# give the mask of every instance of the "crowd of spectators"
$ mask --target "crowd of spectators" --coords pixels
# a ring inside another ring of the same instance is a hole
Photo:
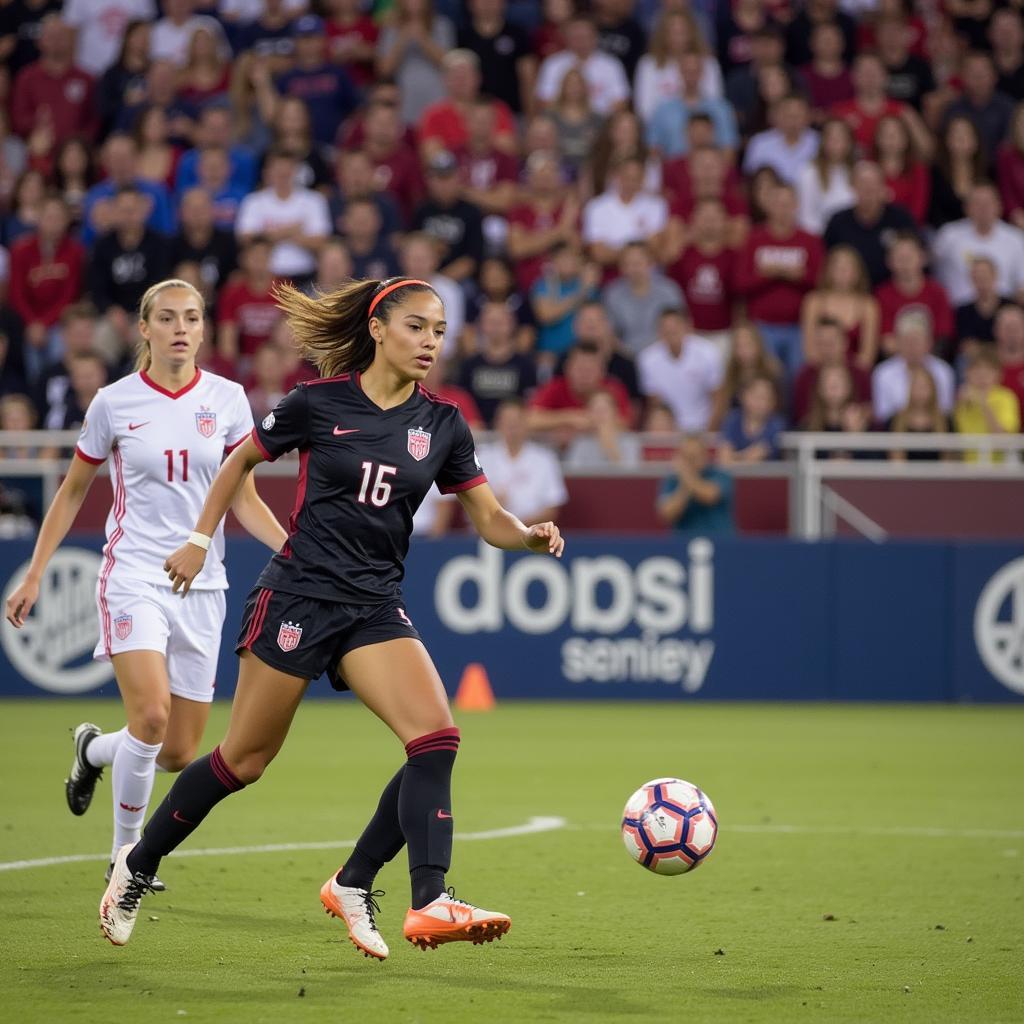
[[[244,383],[258,416],[312,370],[297,357],[271,294],[277,279],[325,291],[350,278],[405,274],[430,280],[446,303],[449,331],[428,385],[458,402],[472,426],[496,429],[506,454],[490,453],[509,489],[528,463],[537,467],[538,511],[548,512],[561,493],[529,438],[543,433],[570,467],[632,465],[646,456],[633,431],[713,434],[719,465],[777,459],[783,429],[1005,432],[1020,430],[1024,369],[1024,17],[1018,0],[597,0],[576,6],[569,0],[0,0],[0,427],[76,428],[95,390],[133,368],[138,298],[152,281],[172,275],[193,282],[207,298],[209,325],[201,364]],[[684,494],[723,492],[728,484],[708,475],[706,450],[687,442],[658,509],[669,519]],[[893,453],[894,458],[938,457],[938,452]]]

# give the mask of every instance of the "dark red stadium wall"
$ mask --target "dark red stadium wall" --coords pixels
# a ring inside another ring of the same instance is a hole
[[[1024,537],[1024,480],[830,480],[828,486],[876,522],[893,537],[953,539],[1019,539]],[[840,521],[836,533],[842,536],[857,536],[856,531]]]
[[[561,521],[567,530],[627,533],[663,533],[665,529],[656,518],[654,507],[660,479],[651,477],[573,477],[566,480],[570,498]],[[783,478],[754,478],[736,480],[736,514],[740,533],[786,534],[788,530],[788,481]],[[74,527],[74,532],[89,533],[102,532],[111,501],[109,478],[99,477],[85,500]],[[282,477],[263,477],[259,482],[260,493],[282,522],[286,522],[294,503],[295,483],[293,479]],[[240,527],[230,515],[228,532],[240,531]]]
[[[1024,480],[960,480],[962,481],[890,480],[832,480],[828,485],[884,528],[893,538],[994,539],[1018,539],[1024,537]],[[567,530],[626,533],[662,533],[665,529],[655,518],[654,507],[659,479],[647,477],[572,477],[567,482],[570,498],[561,523]],[[739,531],[744,534],[786,534],[788,530],[789,496],[786,478],[761,477],[736,479],[736,514]],[[108,478],[97,478],[75,523],[74,532],[101,533],[112,500]],[[259,482],[259,490],[283,523],[287,521],[294,499],[294,480],[283,477],[264,477]],[[840,521],[836,532],[845,537],[856,534]],[[228,532],[241,530],[231,517]]]

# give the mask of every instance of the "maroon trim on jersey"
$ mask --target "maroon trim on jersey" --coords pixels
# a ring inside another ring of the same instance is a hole
[[[283,558],[290,558],[292,551],[290,542],[297,532],[299,514],[304,503],[307,481],[307,474],[309,455],[309,449],[301,450],[299,458],[300,463],[297,481],[295,502],[289,518],[288,527],[289,535],[281,553]]]
[[[229,454],[242,444],[247,438],[251,436],[250,433],[242,436],[239,440],[230,445],[225,445],[225,454]]]
[[[481,474],[468,481],[439,489],[442,494],[449,494],[461,492],[488,482],[485,474]]]
[[[306,387],[318,384],[349,380],[352,374],[346,373],[334,376],[322,378],[317,378],[302,382]],[[357,372],[356,376],[358,380],[359,375]]]
[[[243,648],[249,649],[258,636],[262,629],[272,591],[264,588],[257,599],[246,635],[242,643]]]
[[[271,455],[265,447],[258,435],[255,427],[253,427],[251,432],[248,436],[252,439],[254,443],[264,457],[265,460],[271,462],[275,461],[275,457]]]
[[[80,459],[92,465],[102,465],[106,460],[106,458],[96,458],[87,454],[78,446],[75,447],[75,453]]]
[[[457,409],[459,408],[458,404],[453,400],[445,398],[430,391],[420,383],[417,385],[421,395],[426,399],[437,404],[445,404],[453,407]]]
[[[177,399],[191,390],[198,384],[202,374],[201,370],[197,368],[194,376],[190,382],[178,391],[173,392],[165,388],[152,380],[145,370],[140,371],[140,376],[143,382],[161,394],[172,399]]]

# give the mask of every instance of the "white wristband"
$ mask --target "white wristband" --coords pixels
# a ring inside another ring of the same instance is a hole
[[[203,549],[208,551],[212,537],[196,532],[191,532],[188,538],[187,542]]]

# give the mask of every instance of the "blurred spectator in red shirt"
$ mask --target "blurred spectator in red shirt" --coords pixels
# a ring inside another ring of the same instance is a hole
[[[392,195],[398,203],[407,223],[424,192],[424,185],[419,159],[414,147],[406,141],[404,127],[397,107],[389,104],[373,104],[365,115],[363,148],[374,167],[375,187]]]
[[[727,356],[729,347],[729,330],[733,321],[733,312],[737,299],[735,288],[736,251],[726,245],[727,221],[724,205],[716,199],[705,199],[698,202],[693,215],[688,244],[676,260],[668,266],[667,273],[682,289],[695,333],[715,343],[722,351],[723,357]]]
[[[26,344],[37,351],[47,348],[47,335],[59,320],[64,310],[80,296],[85,258],[85,250],[80,243],[68,235],[69,218],[66,205],[60,197],[50,196],[43,203],[37,232],[19,240],[11,249],[10,303],[24,323]]]
[[[217,315],[218,334],[217,349],[220,356],[231,364],[239,363],[239,373],[244,375],[249,360],[254,352],[269,339],[280,312],[272,293],[274,281],[270,271],[272,244],[268,239],[257,236],[242,247],[239,258],[241,273],[229,282],[221,292]]]
[[[734,167],[729,164],[723,152],[711,146],[702,146],[692,150],[689,156],[665,163],[663,170],[663,185],[670,198],[670,217],[667,244],[670,251],[686,243],[689,236],[686,227],[692,217],[696,205],[703,200],[716,200],[721,202],[727,216],[726,237],[728,245],[734,248],[744,244],[750,225],[749,208],[743,193],[742,180]]]
[[[543,0],[543,21],[533,34],[530,47],[539,60],[543,60],[565,48],[565,29],[574,12],[572,0]]]
[[[896,116],[905,118],[920,152],[926,155],[930,153],[930,137],[922,122],[907,104],[889,98],[886,92],[888,73],[880,57],[875,53],[860,53],[853,64],[854,99],[833,105],[830,113],[848,122],[863,153],[871,153],[879,121],[886,116]]]
[[[494,102],[484,97],[479,97],[470,103],[466,112],[466,140],[464,145],[455,151],[463,198],[477,207],[485,214],[506,214],[515,202],[518,194],[518,165],[516,159],[497,145],[495,141],[497,128],[498,108]]]
[[[633,423],[633,413],[627,391],[619,381],[607,375],[607,364],[597,344],[590,342],[579,342],[569,351],[561,375],[555,377],[536,392],[530,403],[528,422],[531,430],[552,432],[561,444],[567,443],[578,434],[592,430],[592,421],[587,406],[592,395],[600,391],[607,391],[614,399],[624,423]]]
[[[1016,393],[1024,411],[1024,310],[1015,305],[1007,305],[998,312],[995,321],[995,334],[996,352],[1003,369],[1002,384]]]
[[[374,62],[379,30],[371,17],[362,10],[363,4],[358,0],[327,0],[323,5],[327,13],[325,25],[330,59],[346,71],[356,86],[364,87],[372,83],[374,76]]]
[[[1016,107],[1011,125],[1006,141],[997,154],[997,172],[1005,219],[1015,226],[1024,229],[1024,101]]]
[[[541,273],[545,257],[560,243],[578,244],[580,207],[574,193],[567,193],[560,177],[558,159],[552,152],[532,152],[526,164],[526,188],[523,202],[510,211],[507,251],[514,263],[519,287],[524,292],[528,292]]]
[[[918,157],[913,138],[903,118],[886,116],[879,121],[875,137],[875,158],[882,170],[889,193],[890,201],[907,209],[918,224],[923,224],[929,207],[930,195],[930,175],[925,165]]]
[[[94,82],[90,76],[73,65],[74,31],[58,15],[44,17],[38,43],[41,57],[20,71],[15,79],[11,101],[12,124],[16,133],[28,141],[33,153],[49,158],[60,139],[77,134],[93,141],[98,127]]]
[[[814,122],[820,122],[826,116],[826,112],[835,105],[852,100],[854,96],[852,76],[843,58],[844,38],[838,26],[831,22],[822,22],[813,28],[810,39],[811,61],[799,70],[806,85]]]
[[[472,50],[456,49],[446,54],[442,62],[447,97],[426,107],[419,122],[418,137],[424,155],[428,157],[440,150],[456,150],[465,146],[468,138],[467,121],[471,105],[480,97],[480,73],[479,58]],[[505,104],[497,100],[491,100],[495,108],[495,125],[494,144],[500,150],[510,153],[516,151],[515,125],[512,113]]]
[[[887,263],[891,273],[891,279],[877,288],[875,293],[880,309],[881,350],[884,356],[895,354],[895,324],[898,316],[910,308],[925,309],[931,321],[937,348],[944,353],[953,339],[955,327],[952,308],[946,291],[937,281],[925,275],[926,255],[919,237],[915,233],[899,233],[892,242],[887,255]]]
[[[766,223],[753,229],[739,256],[736,277],[737,291],[746,296],[748,316],[757,324],[770,350],[784,362],[791,377],[795,375],[803,360],[800,326],[800,309],[803,298],[814,287],[820,269],[823,252],[820,239],[796,227],[796,195],[791,185],[781,184],[774,189]]]
[[[260,420],[274,410],[286,393],[287,364],[281,349],[271,341],[267,341],[254,352],[251,363],[251,374],[244,384],[254,419]]]
[[[834,366],[845,367],[849,372],[856,402],[871,403],[871,372],[850,364],[847,335],[842,324],[830,317],[823,317],[812,326],[808,343],[808,362],[803,366],[793,382],[791,406],[792,421],[801,424],[809,413],[819,377],[823,369]]]

